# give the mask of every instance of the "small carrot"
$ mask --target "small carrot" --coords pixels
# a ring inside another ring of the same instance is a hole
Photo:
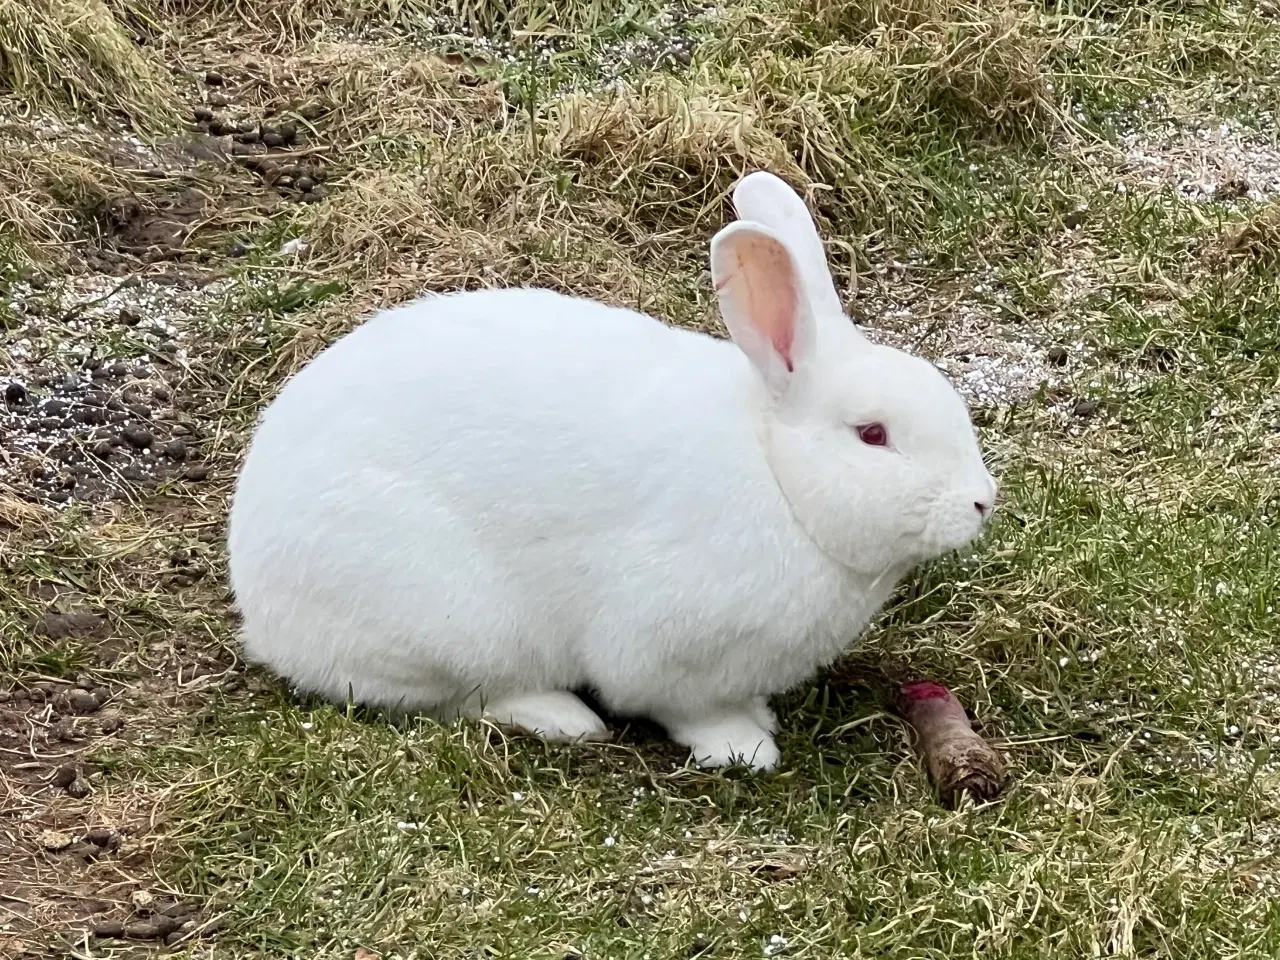
[[[1005,766],[998,753],[973,730],[963,706],[945,686],[931,681],[919,680],[901,686],[899,708],[915,735],[917,749],[925,761],[929,776],[937,788],[943,804],[953,808],[962,793],[968,793],[977,801],[987,801],[995,798],[1001,790]]]

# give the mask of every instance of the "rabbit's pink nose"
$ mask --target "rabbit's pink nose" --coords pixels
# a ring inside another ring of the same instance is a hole
[[[991,504],[981,501],[975,501],[974,505],[979,515],[985,517],[991,509]]]

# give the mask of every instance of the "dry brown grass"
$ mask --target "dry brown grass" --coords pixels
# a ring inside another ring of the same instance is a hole
[[[27,258],[38,262],[63,260],[65,244],[81,237],[94,212],[102,208],[114,197],[127,193],[134,180],[127,173],[72,148],[0,139],[0,235]]]
[[[1207,247],[1206,252],[1211,261],[1228,264],[1235,262],[1249,262],[1264,268],[1274,267],[1280,263],[1280,203],[1274,202],[1261,208],[1241,223],[1236,223],[1211,240]]]
[[[874,31],[895,30],[910,31],[945,21],[951,12],[963,6],[939,0],[852,0],[848,2],[833,0],[807,0],[797,7],[827,29],[854,36],[866,36]]]
[[[804,9],[826,39],[852,43],[873,52],[884,77],[873,85],[881,96],[903,97],[920,107],[932,107],[941,118],[954,113],[1009,135],[1042,134],[1062,121],[1057,99],[1052,92],[1051,38],[1039,27],[1037,5],[1026,0],[973,3],[943,3],[936,0],[860,0],[852,3],[812,0]]]
[[[606,2],[556,3],[551,0],[445,0],[439,4],[423,0],[200,0],[108,0],[137,14],[149,6],[164,13],[212,30],[225,30],[229,22],[268,41],[276,50],[321,36],[338,24],[347,29],[388,28],[411,33],[465,32],[473,35],[508,40],[532,34],[589,31],[611,23],[623,12],[643,20],[658,4],[651,2],[625,4]]]
[[[219,236],[269,219],[278,204],[236,168],[196,163],[183,141],[164,142],[160,151],[139,158],[116,138],[64,132],[50,141],[0,137],[0,247],[15,258],[57,269],[103,255],[137,266],[161,260],[195,260],[207,256],[205,237],[216,246]],[[156,162],[169,166],[163,172]]]
[[[639,93],[606,98],[588,95],[572,95],[554,106],[549,147],[556,157],[582,169],[582,173],[615,190],[620,183],[629,182],[639,189],[636,206],[627,211],[630,219],[650,225],[668,219],[664,210],[673,204],[701,212],[721,213],[720,203],[731,184],[751,169],[770,168],[803,189],[809,178],[791,156],[787,143],[773,131],[757,109],[743,98],[701,94],[676,81],[658,82]]]
[[[177,118],[174,93],[166,73],[147,58],[102,0],[0,0],[0,89],[7,88],[34,104],[92,113],[117,112],[140,130],[157,130],[170,124]]]

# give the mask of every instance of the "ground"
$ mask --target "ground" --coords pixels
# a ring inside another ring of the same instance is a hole
[[[1280,773],[1277,513],[1280,509],[1280,149],[1276,141],[1280,16],[1274,3],[1072,0],[725,0],[723,4],[476,2],[0,1],[0,360],[0,951],[4,956],[401,958],[954,957],[1273,957],[1280,954]],[[738,175],[760,167],[787,177],[818,212],[850,314],[874,336],[933,357],[968,396],[1003,494],[993,530],[971,550],[916,571],[846,661],[778,700],[783,767],[776,775],[698,771],[650,729],[629,728],[612,743],[557,748],[479,725],[402,724],[305,700],[241,660],[222,547],[228,493],[257,411],[311,354],[378,307],[429,292],[492,284],[547,284],[718,333],[706,266],[708,237],[732,214],[725,196]],[[947,682],[1009,762],[1007,790],[995,803],[947,810],[936,801],[903,724],[883,708],[883,678],[905,670]]]

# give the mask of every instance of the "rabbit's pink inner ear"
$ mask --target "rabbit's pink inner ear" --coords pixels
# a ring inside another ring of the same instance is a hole
[[[742,231],[728,238],[727,263],[723,263],[724,272],[717,282],[717,290],[725,301],[724,313],[750,325],[761,340],[767,343],[788,372],[794,372],[796,335],[801,301],[798,280],[792,259],[782,244],[772,237],[756,232]]]

